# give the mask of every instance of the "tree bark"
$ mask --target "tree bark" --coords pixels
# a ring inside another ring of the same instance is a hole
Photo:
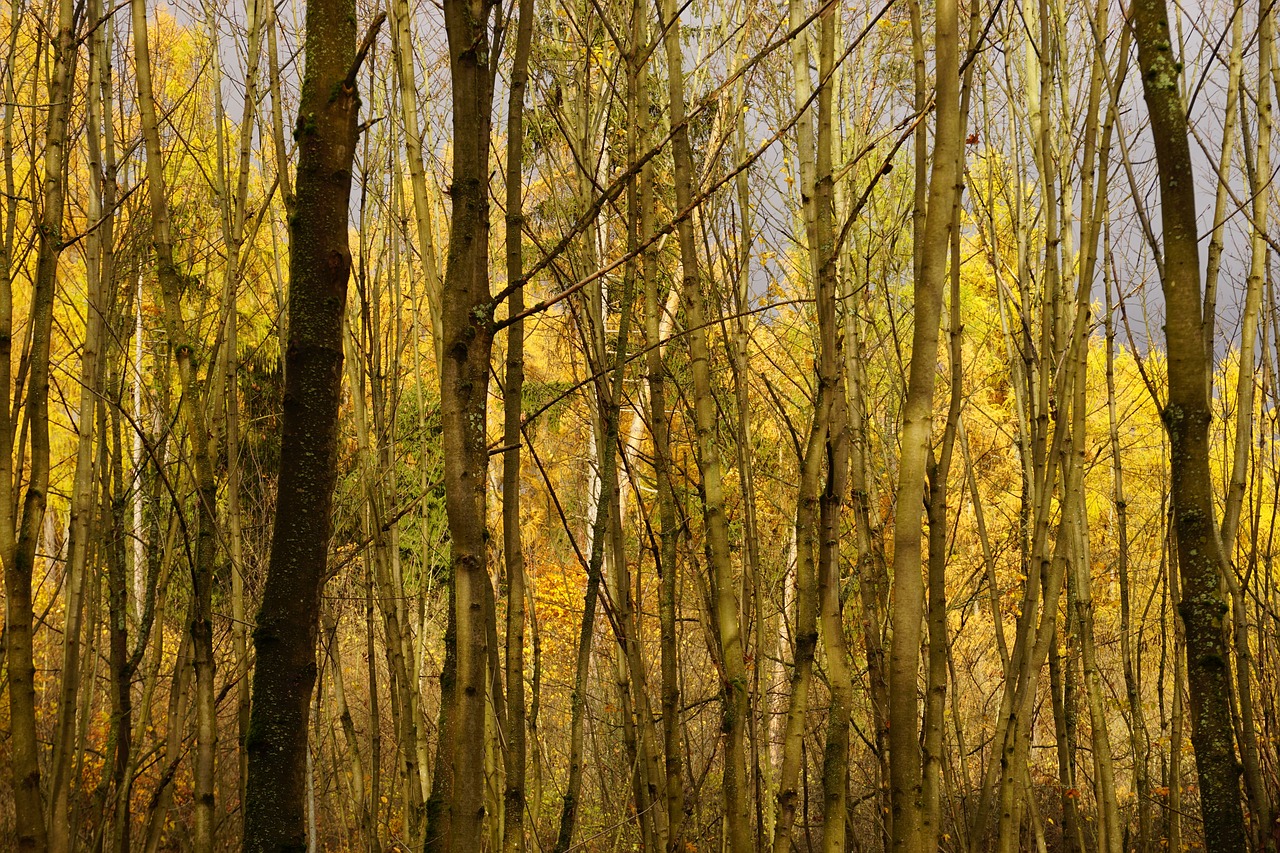
[[[77,50],[74,31],[76,19],[72,0],[58,0],[52,63],[47,87],[48,103],[41,196],[43,205],[36,228],[36,270],[29,311],[30,339],[24,419],[29,423],[29,473],[18,525],[10,506],[14,467],[21,468],[22,442],[11,445],[17,411],[4,404],[4,421],[0,426],[9,453],[1,453],[5,523],[0,525],[0,561],[4,562],[6,602],[5,639],[10,709],[11,757],[17,850],[44,853],[48,839],[40,777],[36,706],[35,631],[32,587],[50,483],[49,399],[50,355],[58,261],[62,247],[65,204],[69,105],[74,85]],[[12,298],[7,274],[4,291],[0,296],[0,355],[4,368],[2,395],[7,397],[12,340]],[[12,212],[6,225],[13,226]]]
[[[705,327],[706,308],[691,218],[683,218],[678,225],[683,295],[693,387],[693,408],[704,496],[703,516],[709,548],[712,607],[721,673],[722,725],[726,743],[723,798],[727,831],[727,849],[733,853],[745,853],[752,844],[746,765],[747,701],[748,687],[739,614],[740,605],[735,591],[723,486],[723,464],[716,436],[717,411],[711,383],[710,354]],[[691,208],[693,181],[692,155],[686,113],[681,27],[675,0],[663,0],[662,13],[667,59],[676,203],[678,211]]]
[[[80,687],[80,651],[85,595],[84,590],[91,538],[98,527],[95,494],[96,479],[102,476],[94,446],[96,421],[103,376],[101,355],[106,295],[111,289],[114,208],[114,174],[108,191],[104,177],[107,167],[114,169],[114,158],[104,163],[101,142],[101,82],[103,53],[99,50],[96,32],[90,45],[87,118],[85,132],[91,173],[88,221],[100,224],[87,239],[85,282],[87,302],[81,362],[75,471],[70,506],[61,678],[50,787],[49,848],[56,853],[71,850],[77,842],[72,832],[73,756],[78,740],[74,734]],[[89,12],[95,19],[102,14],[97,3],[89,3]]]
[[[1182,594],[1180,612],[1186,632],[1187,673],[1191,703],[1192,737],[1198,770],[1205,837],[1224,850],[1246,850],[1246,837],[1230,704],[1229,652],[1223,637],[1223,619],[1227,609],[1219,588],[1225,564],[1215,528],[1208,431],[1211,415],[1206,382],[1213,365],[1203,343],[1201,289],[1193,171],[1188,142],[1188,121],[1179,90],[1181,65],[1175,56],[1166,0],[1136,0],[1132,12],[1143,84],[1159,172],[1164,261],[1161,278],[1166,307],[1165,335],[1168,346],[1168,402],[1162,415],[1170,440],[1173,503]]]
[[[503,843],[505,853],[521,853],[525,846],[527,738],[525,687],[525,615],[526,579],[521,523],[521,428],[524,375],[524,325],[521,319],[508,328],[506,369],[504,388],[503,520],[503,545],[507,579],[507,602],[505,667],[507,706]],[[533,27],[534,0],[520,0],[508,104],[508,129],[506,175],[506,254],[508,283],[515,285],[523,275],[523,186],[524,110]],[[508,299],[508,317],[518,316],[524,309],[523,285],[513,288]]]
[[[920,270],[915,282],[914,328],[906,397],[904,404],[894,538],[892,636],[889,673],[889,714],[890,782],[893,826],[892,850],[910,853],[921,849],[922,789],[918,681],[924,598],[921,546],[927,460],[930,451],[940,318],[958,161],[957,152],[962,143],[959,122],[959,38],[958,9],[954,0],[941,0],[936,7],[936,126],[934,152],[920,256]]]
[[[267,853],[307,849],[305,804],[310,702],[315,679],[320,596],[327,562],[332,496],[336,475],[338,406],[341,394],[342,324],[351,260],[348,238],[348,213],[359,104],[355,83],[360,61],[383,17],[379,16],[358,53],[355,42],[355,9],[352,0],[313,0],[306,8],[306,68],[296,130],[299,148],[296,209],[290,217],[290,280],[280,478],[267,579],[253,637],[256,656],[250,724],[246,744],[249,761],[245,811],[244,850]]]
[[[442,301],[441,415],[447,519],[451,543],[451,642],[446,648],[445,670],[452,668],[450,693],[442,699],[452,704],[452,739],[439,741],[438,751],[450,760],[432,783],[448,785],[449,799],[444,805],[447,836],[427,822],[427,849],[460,853],[480,849],[484,817],[484,764],[490,630],[485,602],[492,594],[487,565],[486,497],[488,452],[486,436],[487,395],[494,330],[492,300],[489,288],[489,155],[493,80],[490,65],[490,28],[494,4],[489,0],[447,0],[443,6],[452,81],[453,151],[450,235]]]

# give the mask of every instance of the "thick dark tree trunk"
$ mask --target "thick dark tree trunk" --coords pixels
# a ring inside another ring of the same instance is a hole
[[[1213,353],[1206,351],[1202,334],[1201,287],[1194,187],[1186,113],[1179,92],[1180,62],[1175,58],[1166,0],[1136,0],[1132,9],[1141,73],[1158,164],[1164,252],[1162,283],[1166,307],[1166,338],[1168,345],[1168,402],[1163,415],[1170,442],[1173,502],[1178,559],[1182,580],[1181,615],[1185,628],[1193,743],[1198,773],[1205,837],[1214,849],[1226,851],[1246,850],[1246,838],[1230,704],[1229,654],[1222,627],[1227,608],[1220,589],[1223,556],[1215,528],[1213,487],[1210,474],[1208,425],[1212,416],[1206,387]]]
[[[487,463],[486,418],[490,362],[494,335],[493,300],[489,287],[489,156],[493,79],[490,64],[490,22],[494,5],[490,0],[445,0],[444,13],[451,65],[453,117],[453,163],[450,234],[442,307],[441,413],[447,521],[451,545],[451,642],[446,642],[445,674],[453,683],[441,701],[452,704],[452,736],[438,744],[436,786],[446,786],[447,797],[434,790],[428,808],[427,849],[461,852],[481,849],[484,815],[485,726],[491,613],[484,603],[492,593],[487,567],[486,490]]]
[[[327,562],[332,494],[336,476],[337,431],[343,356],[341,332],[351,260],[348,238],[348,212],[359,103],[354,81],[360,60],[382,18],[381,14],[358,54],[355,42],[354,0],[311,0],[306,12],[306,68],[295,135],[299,145],[295,211],[290,218],[291,256],[282,446],[276,517],[266,584],[254,634],[256,658],[250,726],[246,742],[249,769],[245,810],[244,851],[301,851],[306,849],[305,782],[309,710],[315,678],[319,599]]]

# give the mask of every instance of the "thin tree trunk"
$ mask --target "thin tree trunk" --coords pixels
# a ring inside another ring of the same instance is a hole
[[[1169,766],[1166,784],[1169,790],[1166,813],[1166,826],[1168,849],[1182,850],[1182,756],[1185,713],[1183,695],[1183,684],[1185,677],[1185,634],[1179,627],[1182,621],[1178,619],[1172,627],[1174,652],[1173,692],[1169,734]],[[1166,553],[1168,594],[1171,609],[1181,612],[1181,583],[1172,512],[1165,523],[1166,533],[1161,546]]]
[[[183,632],[174,662],[174,670],[171,678],[166,718],[166,728],[161,783],[153,789],[149,802],[144,847],[145,853],[155,853],[159,848],[174,794],[173,780],[183,752],[184,724],[188,709],[188,694],[192,677],[191,652],[191,637],[189,632]],[[159,667],[162,644],[157,642],[155,667]],[[174,543],[174,536],[169,536],[169,544]]]
[[[1237,137],[1239,116],[1238,104],[1242,73],[1243,31],[1243,0],[1234,0],[1232,16],[1232,38],[1228,60],[1228,73],[1220,151],[1215,173],[1217,180],[1213,218],[1206,263],[1203,321],[1203,345],[1206,352],[1214,353],[1216,330],[1216,307],[1218,283],[1223,249],[1230,181]],[[1209,383],[1214,380],[1210,374]]]
[[[417,240],[425,282],[432,337],[438,370],[443,370],[442,287],[435,244],[434,226],[423,156],[423,134],[418,115],[418,87],[414,73],[414,53],[411,9],[407,0],[394,0],[391,4],[392,23],[391,30],[393,57],[412,191]],[[513,87],[517,75],[513,72]]]
[[[24,418],[28,425],[29,473],[19,521],[15,530],[11,499],[14,467],[21,468],[23,441],[11,445],[16,411],[6,401],[0,426],[8,452],[0,452],[5,517],[0,525],[0,561],[4,562],[6,599],[5,646],[10,707],[10,759],[13,784],[15,831],[18,850],[43,853],[49,844],[40,774],[37,726],[32,587],[50,483],[49,393],[53,310],[65,211],[68,116],[77,57],[74,28],[76,21],[72,0],[58,0],[52,63],[47,88],[48,103],[41,196],[43,205],[37,229],[36,273],[29,304],[29,341]],[[0,359],[5,371],[2,395],[8,397],[12,334],[12,296],[6,274],[4,292],[0,294]],[[6,226],[14,226],[12,210]]]
[[[677,520],[666,390],[665,340],[670,334],[679,300],[679,288],[673,285],[665,305],[660,299],[658,287],[659,271],[657,250],[651,247],[641,255],[645,306],[646,382],[648,393],[648,422],[652,438],[659,541],[654,557],[659,580],[658,602],[664,773],[668,835],[667,853],[682,851],[685,796],[680,719],[681,682],[679,676],[680,647],[677,630],[678,550],[679,524]],[[654,232],[654,171],[651,161],[642,166],[639,185],[640,241],[647,246]],[[646,141],[651,134],[649,89],[642,73],[637,75],[637,137]],[[635,42],[647,41],[647,16],[637,13]]]
[[[563,853],[571,848],[581,797],[585,702],[596,610],[608,543],[614,538],[614,514],[620,507],[617,454],[620,427],[619,420],[627,359],[634,277],[627,276],[619,310],[619,324],[614,346],[614,361],[609,374],[598,382],[599,437],[596,446],[598,450],[598,491],[590,534],[590,551],[587,567],[587,585],[576,660],[574,686],[571,703],[569,777],[563,800],[555,851]],[[603,313],[599,320],[592,320],[591,339],[599,341],[604,334]],[[603,348],[597,347],[595,362],[603,367]],[[629,594],[624,588],[613,592],[620,595]],[[623,556],[615,553],[614,559]]]
[[[619,647],[618,668],[624,719],[634,729],[636,742],[634,778],[636,807],[640,818],[644,849],[664,851],[668,843],[668,822],[657,732],[650,698],[647,691],[648,676],[642,653],[642,576],[637,564],[634,585],[627,557],[623,526],[627,513],[626,492],[619,487],[612,526],[614,628]],[[648,97],[641,97],[641,88],[648,85],[647,58],[648,18],[638,5],[634,8],[626,67],[627,163],[633,168],[647,140],[647,123],[641,119],[641,111],[648,111]],[[629,311],[645,270],[639,249],[645,225],[639,170],[630,168],[632,175],[626,194],[627,249],[631,259],[624,268],[624,291]],[[643,414],[645,385],[640,384],[640,403],[631,405],[632,417],[620,454],[620,463],[634,487],[634,461],[639,453],[645,426]]]
[[[887,851],[891,844],[888,733],[888,689],[885,659],[883,629],[888,603],[889,580],[881,525],[872,521],[874,502],[868,475],[870,435],[868,425],[863,345],[858,312],[849,310],[847,314],[846,351],[851,363],[848,373],[849,384],[851,500],[858,551],[855,573],[858,583],[874,746],[877,768],[876,780],[878,791],[876,801],[882,848]]]
[[[50,784],[49,849],[61,853],[74,848],[72,804],[74,767],[73,753],[80,741],[74,734],[80,687],[80,652],[86,569],[96,518],[95,481],[100,475],[94,445],[97,414],[103,379],[101,351],[105,311],[105,299],[111,285],[111,245],[114,217],[114,179],[108,191],[102,178],[109,166],[114,171],[114,158],[104,163],[101,142],[101,58],[96,33],[91,44],[86,135],[91,175],[88,221],[101,224],[89,236],[85,255],[86,275],[85,332],[81,350],[80,395],[76,424],[77,438],[75,472],[72,486],[65,588],[62,665]],[[101,13],[95,1],[88,9],[95,20]]]
[[[1252,197],[1250,263],[1241,322],[1241,338],[1237,371],[1235,432],[1229,481],[1220,533],[1225,561],[1223,572],[1232,608],[1231,629],[1235,653],[1235,686],[1239,716],[1240,750],[1244,781],[1249,800],[1255,846],[1262,850],[1275,850],[1276,839],[1269,836],[1273,818],[1273,807],[1262,774],[1251,674],[1253,656],[1249,637],[1245,594],[1237,578],[1235,554],[1250,465],[1250,449],[1254,428],[1257,348],[1262,293],[1268,268],[1269,249],[1266,244],[1271,190],[1272,98],[1273,2],[1260,5],[1256,36],[1259,65],[1257,96],[1257,156],[1248,172]],[[1247,122],[1243,122],[1246,142],[1249,134]],[[1206,350],[1211,360],[1214,349]],[[1246,166],[1251,160],[1246,150]]]
[[[112,521],[106,546],[109,653],[112,710],[111,727],[114,748],[111,757],[111,796],[104,803],[104,821],[110,829],[110,841],[104,841],[103,848],[111,853],[128,853],[132,837],[131,794],[132,782],[129,776],[133,747],[132,737],[133,713],[132,679],[136,668],[128,650],[128,624],[129,580],[125,558],[126,514],[124,463],[120,418],[117,412],[111,419],[111,444],[108,452],[106,440],[100,443],[104,467],[110,465],[111,479],[110,491],[104,482],[102,514]],[[118,369],[111,368],[107,384],[118,396],[122,384]],[[104,402],[100,426],[105,432],[107,425]]]
[[[960,204],[963,185],[958,183],[952,202],[952,220],[950,234],[949,349],[950,385],[949,404],[940,448],[936,459],[930,451],[927,488],[928,552],[928,646],[926,694],[922,744],[922,792],[921,849],[936,850],[941,833],[942,803],[942,768],[944,757],[944,711],[947,687],[948,631],[946,573],[947,568],[949,476],[963,397],[962,332],[960,307]],[[967,84],[962,99],[961,116],[967,115],[968,88]],[[956,176],[959,181],[963,173],[963,162],[958,162]]]
[[[417,760],[417,735],[418,699],[412,659],[410,631],[404,605],[404,584],[397,567],[396,525],[392,522],[383,492],[396,493],[388,451],[387,426],[383,412],[387,405],[379,342],[380,324],[374,300],[365,301],[365,310],[361,312],[360,336],[367,346],[358,349],[353,330],[343,338],[348,351],[344,360],[351,390],[352,416],[359,452],[359,470],[364,494],[360,512],[371,553],[370,566],[383,619],[385,641],[384,648],[392,701],[391,705],[404,799],[405,833],[410,841],[418,840],[424,808],[421,773]],[[370,419],[366,402],[366,375],[371,389],[374,413]]]
[[[503,481],[503,545],[507,579],[507,600],[505,668],[507,703],[503,845],[505,853],[521,853],[525,848],[527,737],[525,686],[525,568],[521,524],[521,476],[520,435],[524,378],[524,323],[519,319],[508,328],[506,369],[504,386]],[[533,26],[534,0],[520,0],[512,71],[509,87],[506,192],[506,255],[508,283],[517,285],[523,276],[523,187],[524,109]],[[523,284],[512,288],[508,301],[508,317],[517,317],[524,309]]]
[[[793,826],[800,803],[800,783],[803,770],[803,734],[818,637],[819,592],[816,560],[819,543],[821,472],[827,437],[830,392],[821,381],[814,402],[814,413],[799,462],[799,478],[793,532],[796,589],[792,671],[789,698],[782,740],[782,760],[778,773],[777,808],[772,845],[773,853],[790,853]],[[808,272],[817,282],[818,271],[814,201],[816,166],[815,117],[809,103],[812,98],[812,80],[807,35],[802,32],[792,42],[793,105],[798,114],[796,122],[796,144],[802,219],[807,242]],[[788,21],[793,29],[800,29],[806,17],[802,0],[790,0]]]
[[[823,792],[824,814],[822,848],[829,853],[846,850],[850,722],[853,694],[852,674],[842,612],[840,543],[842,506],[849,475],[849,443],[845,364],[839,347],[843,343],[838,316],[838,263],[840,255],[834,228],[833,128],[836,118],[834,109],[836,6],[825,10],[818,18],[819,80],[813,218],[810,247],[818,262],[815,271],[819,328],[819,379],[823,408],[827,477],[819,505],[818,592],[822,639],[826,656],[830,700],[823,760]]]
[[[366,853],[381,853],[376,833],[374,815],[364,788],[365,775],[359,740],[352,715],[346,697],[345,682],[337,644],[338,618],[326,612],[323,616],[326,648],[329,655],[335,707],[349,753],[353,806],[356,811],[361,838]]]
[[[192,589],[187,629],[191,632],[197,711],[194,768],[195,825],[193,843],[197,853],[212,853],[216,828],[214,793],[215,785],[216,729],[212,611],[212,586],[217,547],[216,514],[217,488],[211,455],[206,408],[206,380],[200,379],[196,343],[183,315],[183,281],[174,257],[169,208],[152,84],[146,0],[131,0],[139,115],[144,139],[151,219],[151,232],[166,325],[182,388],[180,410],[192,457],[198,509],[197,541],[191,569]]]
[[[1145,853],[1154,842],[1151,814],[1151,788],[1149,778],[1150,741],[1141,694],[1140,668],[1132,647],[1132,637],[1128,519],[1128,508],[1121,451],[1115,370],[1115,334],[1110,266],[1104,262],[1106,369],[1109,435],[1113,472],[1113,503],[1116,519],[1117,565],[1120,605],[1120,650],[1131,723],[1131,743],[1136,791],[1138,796],[1138,829],[1137,850]],[[1109,227],[1104,235],[1104,259],[1110,257],[1110,235]]]
[[[736,276],[732,302],[736,316],[732,325],[732,337],[726,336],[733,378],[737,418],[737,468],[742,490],[744,551],[742,597],[745,620],[750,620],[756,645],[751,660],[751,766],[756,822],[755,849],[762,851],[770,841],[773,821],[772,770],[770,763],[762,759],[762,744],[768,744],[768,691],[761,674],[771,656],[772,636],[767,632],[765,615],[766,587],[761,568],[761,549],[752,415],[750,407],[750,349],[751,258],[755,239],[749,176],[744,169],[735,179],[736,203],[739,218],[737,239]],[[744,163],[749,155],[746,117],[748,100],[747,80],[744,74],[733,95],[736,105],[733,133],[734,159]],[[736,66],[745,64],[753,33],[749,18],[743,27]]]
[[[216,19],[208,14],[213,45],[215,118],[217,122],[218,172],[222,209],[222,232],[224,247],[224,309],[226,313],[225,337],[220,368],[224,386],[223,425],[227,450],[226,479],[226,536],[230,560],[232,653],[235,671],[238,761],[237,792],[242,803],[247,779],[247,753],[245,749],[250,715],[250,686],[247,620],[245,605],[245,563],[240,499],[241,483],[239,399],[238,302],[242,265],[241,254],[245,238],[253,131],[257,120],[258,72],[261,50],[262,14],[258,0],[249,0],[247,6],[246,70],[233,185],[229,178],[230,164],[224,130],[226,125],[221,86],[223,77]]]
[[[728,833],[727,846],[731,853],[743,853],[750,849],[752,837],[746,768],[747,696],[748,692],[738,602],[735,590],[722,478],[723,465],[716,439],[717,410],[711,383],[709,349],[705,327],[706,309],[691,218],[682,219],[678,225],[684,306],[693,385],[693,406],[704,497],[704,520],[709,548],[712,604],[721,673],[722,721],[726,743],[723,802]],[[676,204],[681,211],[691,208],[693,183],[692,156],[686,114],[681,28],[675,0],[663,0],[662,13],[667,57]]]

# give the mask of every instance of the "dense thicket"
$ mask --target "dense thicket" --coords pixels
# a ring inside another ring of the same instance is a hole
[[[1280,468],[1273,103],[1280,94],[1274,3],[1075,0],[822,2],[515,0],[108,3],[96,0],[9,0],[0,22],[0,543],[5,603],[0,659],[0,848],[36,851],[396,850],[1063,851],[1254,850],[1280,847],[1280,580],[1275,574]]]

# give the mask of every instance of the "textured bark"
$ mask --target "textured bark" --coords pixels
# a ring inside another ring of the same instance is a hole
[[[486,492],[488,454],[486,436],[487,399],[493,335],[493,306],[489,288],[489,159],[492,95],[490,28],[494,4],[488,0],[447,0],[444,9],[452,83],[453,159],[450,236],[442,302],[441,414],[447,520],[451,544],[451,641],[446,647],[445,669],[452,683],[444,699],[452,705],[451,738],[439,740],[436,784],[448,785],[448,799],[434,816],[428,808],[427,849],[463,853],[480,849],[484,817],[484,766],[490,630],[485,602],[492,594],[487,565]]]
[[[1175,55],[1165,0],[1136,0],[1133,15],[1139,61],[1159,172],[1164,261],[1161,278],[1166,307],[1165,333],[1168,346],[1168,400],[1163,416],[1170,443],[1172,477],[1171,488],[1182,589],[1180,611],[1186,634],[1187,675],[1191,704],[1192,737],[1199,777],[1204,834],[1223,850],[1245,850],[1246,837],[1230,704],[1229,652],[1223,637],[1223,619],[1227,608],[1219,589],[1225,562],[1215,528],[1208,431],[1211,415],[1207,387],[1212,355],[1204,347],[1195,201],[1186,114],[1179,91],[1180,65]]]
[[[315,0],[306,9],[306,67],[296,131],[299,147],[296,208],[290,218],[290,277],[280,479],[267,579],[253,637],[256,655],[251,716],[247,738],[248,782],[245,804],[244,850],[258,852],[303,851],[307,844],[305,805],[310,703],[315,679],[320,597],[327,562],[333,488],[336,476],[337,426],[343,355],[341,332],[351,260],[348,238],[348,213],[359,100],[354,83],[360,59],[355,43],[355,9],[351,0]]]

